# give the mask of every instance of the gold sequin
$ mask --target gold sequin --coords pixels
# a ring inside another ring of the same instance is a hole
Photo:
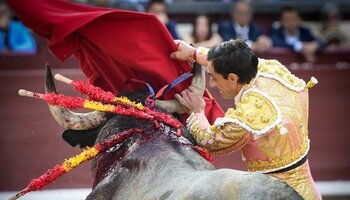
[[[247,103],[249,99],[247,98],[249,97],[243,97],[241,101],[243,103]]]
[[[256,114],[254,113],[251,113],[247,114],[246,118],[248,122],[254,122],[256,117]]]
[[[261,102],[257,100],[255,104],[255,106],[257,109],[261,109],[263,106],[262,102]]]
[[[242,116],[243,114],[243,110],[240,108],[239,108],[235,111],[235,115],[238,116]]]
[[[262,114],[260,117],[261,122],[266,123],[267,123],[271,120],[269,118],[266,114]]]

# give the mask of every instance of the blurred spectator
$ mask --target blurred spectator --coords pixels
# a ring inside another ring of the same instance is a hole
[[[111,7],[112,3],[110,0],[89,0],[89,4],[94,6],[103,7]]]
[[[152,13],[156,15],[159,20],[166,26],[168,30],[171,34],[174,39],[180,39],[176,30],[176,23],[168,18],[167,11],[167,7],[164,1],[162,0],[151,0],[149,3],[147,10],[148,13]]]
[[[270,47],[271,47],[271,40],[266,36],[262,35],[261,29],[256,24],[252,22],[253,15],[251,5],[248,1],[236,1],[233,6],[231,10],[231,20],[223,21],[219,26],[218,31],[223,40],[227,41],[231,39],[235,39],[239,37],[245,40],[247,44],[252,50],[256,52],[260,52],[264,51]]]
[[[292,48],[295,52],[299,52],[303,54],[307,62],[314,62],[316,58],[315,54],[317,50],[321,47],[321,43],[319,42],[308,28],[301,26],[301,18],[298,11],[295,9],[290,7],[286,7],[282,9],[280,22],[282,23],[278,27],[273,27],[271,31],[271,37],[274,47],[287,47]]]
[[[87,0],[66,0],[73,3],[85,4],[88,4],[90,2]]]
[[[34,53],[37,49],[35,41],[33,37],[29,31],[21,22],[17,21],[11,20],[11,16],[10,11],[7,5],[3,0],[0,3],[0,52],[10,51],[15,52],[19,52]]]
[[[335,4],[331,2],[327,2],[324,6],[322,10],[322,12],[323,26],[320,35],[323,42],[327,47],[338,47],[347,45],[347,42],[349,42],[349,39],[347,35],[344,31],[342,31],[339,24],[340,20],[340,14],[338,8]]]
[[[114,9],[115,8],[126,10],[142,12],[145,12],[145,10],[142,4],[143,3],[145,3],[141,1],[129,0],[117,0],[113,5]]]
[[[185,38],[186,42],[195,44],[197,46],[202,46],[207,47],[209,48],[218,44],[222,42],[222,39],[218,33],[213,33],[212,28],[212,23],[207,15],[199,15],[194,19],[193,24],[193,30],[191,35]]]

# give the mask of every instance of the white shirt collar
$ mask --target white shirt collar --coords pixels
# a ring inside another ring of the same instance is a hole
[[[245,87],[247,86],[245,84],[241,89],[239,93],[234,97],[234,102],[236,106],[237,106],[237,105],[240,101]]]

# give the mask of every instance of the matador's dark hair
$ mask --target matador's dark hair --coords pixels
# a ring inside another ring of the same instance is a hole
[[[216,46],[212,47],[208,53],[207,60],[212,62],[213,67],[215,71],[220,74],[227,80],[229,74],[232,73],[236,74],[239,78],[238,83],[248,83],[256,76],[257,72],[258,59],[251,50],[245,42],[241,39],[237,39],[235,40],[231,40],[220,44]]]

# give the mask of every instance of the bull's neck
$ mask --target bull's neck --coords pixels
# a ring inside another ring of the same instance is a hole
[[[148,138],[136,139],[130,143],[124,145],[128,146],[127,149],[121,149],[118,151],[111,153],[107,153],[110,155],[105,155],[100,158],[97,158],[95,173],[95,181],[94,186],[106,177],[113,175],[119,175],[117,173],[138,173],[147,171],[161,173],[161,169],[184,170],[184,169],[191,170],[210,170],[214,167],[189,146],[181,143],[164,135],[160,136],[155,138]]]

